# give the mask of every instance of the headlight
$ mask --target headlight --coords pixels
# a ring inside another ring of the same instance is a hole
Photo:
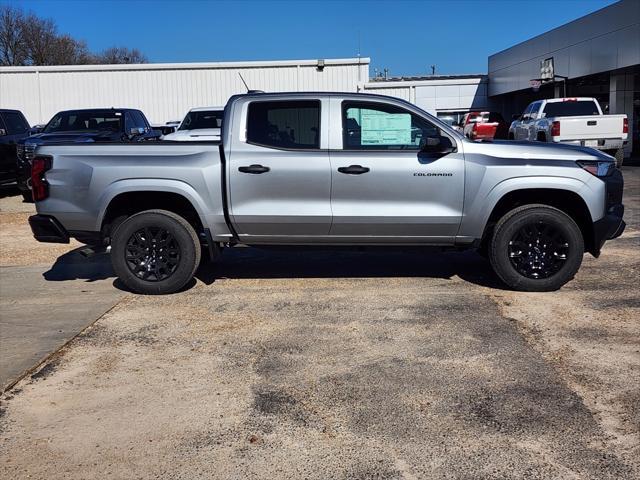
[[[612,174],[615,168],[615,162],[609,161],[592,161],[580,160],[575,162],[581,167],[593,175],[599,177],[604,177],[608,176]]]

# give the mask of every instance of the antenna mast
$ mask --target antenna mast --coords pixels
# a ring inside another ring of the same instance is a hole
[[[247,90],[248,93],[250,90],[247,84],[244,79],[240,73],[239,71],[238,74],[240,77],[244,85]]]

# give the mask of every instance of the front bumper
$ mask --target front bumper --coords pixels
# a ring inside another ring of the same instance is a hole
[[[593,239],[592,252],[594,256],[598,256],[602,247],[607,240],[613,239],[619,237],[624,231],[626,224],[623,220],[624,210],[624,205],[622,204],[623,188],[623,179],[621,171],[616,169],[613,174],[608,177],[603,178],[606,188],[605,215],[599,220],[593,222]]]
[[[29,217],[29,223],[33,233],[34,238],[40,242],[53,243],[70,243],[70,236],[66,229],[62,226],[56,218],[49,216],[40,214]]]

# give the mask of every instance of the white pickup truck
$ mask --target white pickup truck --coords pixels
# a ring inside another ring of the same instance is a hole
[[[509,139],[573,144],[602,150],[615,158],[617,166],[622,165],[623,155],[623,148],[628,136],[628,120],[626,115],[604,115],[600,106],[595,98],[585,97],[539,100],[531,103],[520,116],[513,121],[509,130]]]

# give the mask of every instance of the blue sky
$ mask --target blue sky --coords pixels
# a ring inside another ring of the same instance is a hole
[[[358,52],[358,37],[362,55],[371,57],[371,76],[376,68],[389,68],[391,75],[423,75],[430,72],[429,66],[435,64],[437,74],[485,73],[489,55],[611,4],[614,0],[539,0],[359,1],[315,0],[281,1],[62,1],[43,0],[35,1],[0,0],[55,20],[60,31],[86,41],[90,49],[96,51],[115,45],[139,48],[154,62],[223,61],[332,58],[354,57]]]

